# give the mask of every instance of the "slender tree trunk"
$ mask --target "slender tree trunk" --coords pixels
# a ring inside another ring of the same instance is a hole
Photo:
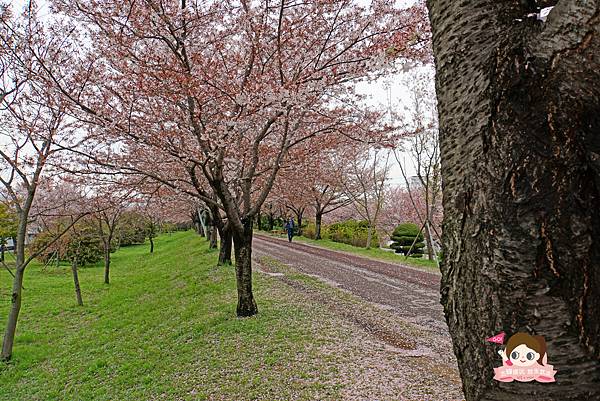
[[[368,228],[367,238],[366,245],[366,249],[370,249],[371,248],[372,236],[373,229],[371,225],[369,225]]]
[[[234,232],[233,237],[235,252],[235,261],[237,288],[238,294],[237,317],[247,317],[252,316],[258,313],[258,309],[252,293],[252,262],[251,258],[252,252],[252,220],[250,219],[244,224],[244,232]]]
[[[154,244],[153,237],[151,236],[149,237],[150,245],[150,253],[153,253],[154,251]]]
[[[302,228],[303,210],[297,213],[296,212],[298,231],[297,229],[297,234],[298,236],[302,236],[303,232]]]
[[[428,259],[430,260],[434,260],[434,253],[433,244],[431,238],[432,238],[429,224],[426,224],[425,227],[425,242],[426,240]]]
[[[262,218],[261,215],[260,210],[256,215],[256,223],[255,223],[257,230],[261,230],[262,228],[261,223],[262,225],[261,218]]]
[[[7,361],[11,358],[17,323],[20,310],[22,297],[22,290],[24,271],[21,267],[15,270],[15,277],[13,280],[13,284],[11,300],[11,304],[8,317],[7,325],[2,346],[2,352],[0,356],[0,360]]]
[[[78,267],[76,259],[73,259],[71,265],[75,291],[78,305],[83,307],[83,302],[81,292],[78,275]]]
[[[110,243],[105,241],[104,244],[104,282],[105,284],[109,284],[110,280],[110,264],[111,260],[110,251]]]
[[[209,249],[217,249],[218,247],[218,233],[216,225],[211,225],[209,231],[209,241],[210,241],[209,245]]]
[[[232,265],[231,255],[232,257],[232,234],[231,229],[225,227],[220,232],[221,235],[219,256],[218,263],[219,266],[224,265]]]
[[[204,237],[209,237],[209,230],[206,224],[206,220],[204,212],[199,210],[198,213],[198,217],[200,225],[201,234],[200,235]]]
[[[600,75],[600,1],[559,0],[545,23],[526,15],[535,11],[524,6],[536,2],[428,0],[433,31],[441,146],[444,214],[442,277],[442,301],[462,379],[467,401],[489,400],[558,401],[600,399]],[[519,331],[545,336],[548,348],[548,362],[558,370],[555,383],[501,383],[493,380],[493,368],[501,365],[498,346],[483,342],[485,338],[502,331],[511,335]]]
[[[317,212],[316,214],[315,223],[315,239],[318,240],[322,239],[321,235],[322,219],[322,214],[321,212]]]
[[[274,228],[274,217],[272,213],[269,213],[268,216],[268,231],[272,231]]]
[[[24,246],[26,231],[26,220],[21,216],[16,239],[13,237],[14,250],[16,262],[15,267],[15,276],[13,279],[13,283],[11,297],[11,303],[9,311],[6,329],[3,340],[2,349],[0,356],[0,361],[7,361],[11,358],[18,319],[22,301],[22,291],[25,266],[25,251]]]

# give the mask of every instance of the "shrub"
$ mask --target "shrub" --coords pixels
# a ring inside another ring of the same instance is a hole
[[[328,238],[335,242],[345,243],[351,245],[359,247],[366,247],[368,235],[368,221],[363,221],[350,220],[346,221],[329,224],[325,230],[322,226],[322,238]],[[378,236],[375,230],[373,230],[372,235],[371,244],[377,246],[379,241]],[[327,236],[323,235],[326,231]]]
[[[123,215],[119,223],[118,234],[121,246],[125,246],[143,244],[147,236],[148,228],[146,218],[141,214],[134,212],[125,212]]]
[[[41,262],[46,263],[52,258],[57,258],[58,261],[71,261],[75,258],[80,266],[92,264],[101,260],[103,256],[103,245],[94,225],[91,222],[83,221],[75,225],[74,228],[68,231],[57,241],[48,247],[45,247],[54,240],[55,236],[65,228],[67,223],[58,222],[48,230],[40,232],[29,246],[32,253],[44,249],[41,254],[37,257]]]
[[[418,238],[412,249],[410,256],[415,258],[423,256],[423,248],[425,247],[423,235],[420,231],[418,226],[412,223],[405,223],[397,226],[392,234],[391,239],[394,242],[389,246],[397,253],[407,254],[416,238]]]

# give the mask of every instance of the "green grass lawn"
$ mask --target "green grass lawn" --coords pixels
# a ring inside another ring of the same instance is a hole
[[[439,269],[434,261],[418,258],[410,258],[406,259],[403,255],[399,255],[393,252],[377,248],[367,249],[333,241],[326,239],[317,240],[311,239],[301,236],[300,237],[296,236],[293,240],[311,245],[318,246],[329,249],[339,251],[350,253],[378,260],[402,264],[425,269],[429,271],[439,272]],[[260,231],[261,234],[276,236],[283,238],[288,238],[283,235],[272,234],[271,232]]]
[[[236,294],[233,267],[216,267],[217,252],[208,250],[206,242],[192,232],[181,232],[157,237],[155,254],[150,254],[148,245],[123,248],[113,255],[110,285],[103,285],[103,269],[101,265],[79,269],[84,306],[77,307],[70,269],[65,266],[43,270],[39,264],[30,265],[25,275],[23,304],[19,321],[13,359],[7,364],[0,364],[0,400],[92,400],[207,399],[231,400],[254,399],[339,399],[339,385],[327,378],[335,377],[336,363],[328,364],[319,355],[320,346],[334,343],[344,336],[343,325],[323,311],[302,300],[274,278],[255,274],[255,291],[260,313],[253,318],[239,319],[235,317]],[[3,332],[10,301],[11,276],[0,270],[0,324]]]

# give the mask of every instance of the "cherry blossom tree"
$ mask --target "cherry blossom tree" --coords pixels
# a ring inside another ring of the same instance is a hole
[[[353,1],[273,2],[267,1],[184,1],[179,2],[133,1],[55,1],[54,5],[86,27],[92,50],[79,75],[86,77],[87,89],[77,96],[62,85],[63,93],[113,141],[121,143],[123,152],[129,156],[129,164],[120,167],[145,173],[181,191],[196,192],[197,197],[225,214],[235,247],[238,299],[237,316],[252,316],[258,311],[252,292],[251,246],[253,221],[272,188],[276,177],[291,148],[319,136],[358,132],[367,137],[376,131],[360,130],[370,113],[359,107],[353,83],[375,75],[387,57],[427,58],[427,32],[421,33],[426,15],[422,6],[400,11],[390,1],[374,0],[368,8]],[[156,159],[162,160],[177,169],[176,177],[189,176],[178,182],[155,173]]]
[[[348,172],[344,178],[343,183],[346,196],[352,200],[352,204],[356,211],[368,224],[368,233],[366,245],[367,250],[371,247],[372,234],[377,231],[379,227],[381,212],[383,208],[388,188],[388,182],[390,167],[390,151],[383,149],[376,149],[372,150],[367,147],[362,149],[348,164]]]
[[[11,295],[11,303],[0,358],[7,361],[11,358],[16,328],[21,305],[24,274],[26,267],[37,256],[37,252],[26,254],[25,247],[28,229],[41,211],[33,212],[38,190],[50,162],[59,156],[60,152],[77,145],[78,139],[74,139],[73,128],[67,114],[67,105],[62,97],[49,82],[45,69],[49,66],[63,66],[71,63],[69,46],[65,44],[59,32],[44,26],[37,17],[35,4],[29,3],[22,14],[12,15],[7,7],[0,7],[0,66],[1,70],[0,97],[0,182],[3,188],[1,201],[15,209],[18,222],[16,232],[14,277]],[[74,224],[85,212],[79,212],[65,229],[56,235],[55,241]]]
[[[436,259],[433,238],[441,242],[441,233],[434,221],[441,208],[441,168],[438,135],[437,112],[434,88],[432,84],[434,73],[431,69],[425,68],[411,73],[405,82],[410,91],[409,103],[408,108],[410,112],[408,118],[409,122],[405,124],[404,129],[408,131],[406,137],[395,150],[394,155],[399,166],[406,185],[406,193],[418,218],[414,223],[421,226],[427,244],[428,256],[430,260]],[[408,178],[406,162],[399,157],[399,150],[403,150],[409,159],[407,163],[411,163],[416,175]]]

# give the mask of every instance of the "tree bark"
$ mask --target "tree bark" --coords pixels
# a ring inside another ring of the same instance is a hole
[[[430,260],[434,260],[434,251],[433,247],[432,236],[430,230],[430,226],[427,222],[424,229],[425,231],[425,242],[426,240],[428,259]]]
[[[274,228],[274,218],[273,213],[269,212],[268,217],[268,230],[269,232],[273,230]]]
[[[110,280],[110,264],[111,260],[110,253],[110,243],[105,241],[104,244],[104,282],[105,284],[109,284]]]
[[[218,235],[217,226],[212,224],[209,230],[209,241],[210,241],[209,245],[209,249],[217,249],[218,247]]]
[[[209,237],[209,234],[206,222],[206,218],[204,210],[198,210],[197,214],[200,225],[200,235],[204,237]]]
[[[366,249],[370,249],[371,248],[372,236],[373,229],[371,225],[369,225],[368,228],[367,238],[366,245]]]
[[[298,236],[302,236],[303,231],[302,228],[302,222],[304,209],[302,209],[302,210],[296,213],[297,221],[297,225],[298,229],[297,230],[297,234]]]
[[[220,238],[221,236],[220,245],[220,249],[219,253],[218,266],[227,265],[232,265],[231,255],[232,257],[232,232],[228,227],[224,227],[224,228],[220,230]]]
[[[71,265],[75,291],[78,305],[83,307],[83,302],[81,292],[78,276],[78,268],[76,259],[73,259]]]
[[[29,207],[31,206],[33,196],[30,193],[30,198],[25,211],[21,214],[17,231],[17,236],[13,239],[15,259],[16,259],[15,277],[13,279],[13,283],[11,297],[11,303],[5,332],[2,345],[2,349],[0,356],[0,361],[7,361],[11,358],[18,319],[22,301],[22,291],[25,266],[25,240],[27,225],[27,221],[21,216],[27,216]]]
[[[460,2],[449,0],[428,0],[433,32],[442,162],[444,217],[441,296],[467,400],[496,400],[555,401],[600,399],[600,57],[600,6],[598,1],[559,0],[545,23],[526,15],[534,11],[525,7],[526,2],[487,0]],[[545,336],[548,348],[548,362],[558,370],[556,384],[502,383],[493,380],[493,367],[500,366],[499,347],[483,340],[501,331],[508,333],[525,332]]]
[[[258,313],[258,309],[252,293],[252,262],[251,258],[252,250],[252,219],[247,219],[243,221],[244,227],[244,232],[239,232],[236,230],[233,234],[233,239],[235,251],[235,262],[237,286],[238,295],[237,314],[238,317],[247,317],[252,316]]]
[[[318,240],[322,239],[321,235],[322,219],[322,213],[318,212],[317,211],[315,218],[315,239]]]
[[[16,329],[19,314],[21,305],[22,297],[21,293],[22,289],[24,273],[24,269],[18,267],[15,272],[15,277],[13,280],[13,284],[10,309],[5,333],[2,346],[2,352],[0,356],[0,360],[5,361],[9,361],[12,355],[12,351]]]
[[[149,237],[150,245],[150,253],[153,253],[154,251],[154,244],[153,237],[151,236]]]
[[[259,230],[263,229],[262,228],[262,223],[261,221],[262,217],[260,211],[259,209],[259,211],[256,215],[256,228]]]

